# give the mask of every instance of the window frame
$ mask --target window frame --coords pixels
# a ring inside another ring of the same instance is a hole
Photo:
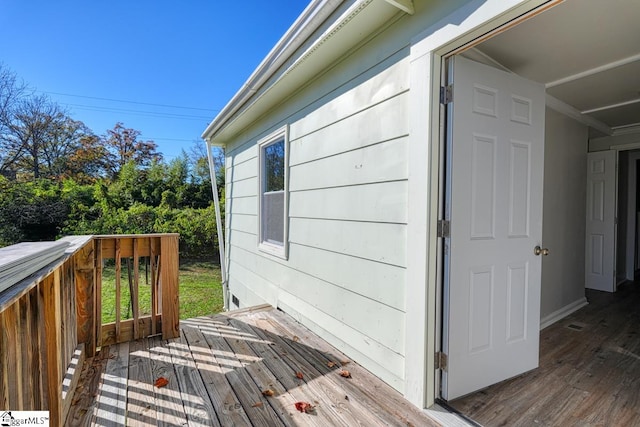
[[[267,253],[286,260],[288,259],[288,230],[289,220],[288,216],[289,206],[289,134],[288,124],[258,140],[258,164],[259,168],[258,173],[258,213],[257,217],[258,223],[258,249],[263,252]],[[265,230],[264,222],[265,218],[263,211],[265,207],[264,199],[266,180],[265,149],[282,140],[284,143],[284,187],[283,194],[284,198],[283,203],[283,240],[282,245],[268,241],[264,238]]]

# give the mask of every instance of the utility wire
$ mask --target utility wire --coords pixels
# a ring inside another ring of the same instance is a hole
[[[164,118],[178,120],[187,120],[204,122],[211,120],[209,117],[202,117],[186,116],[188,117],[173,114],[163,113],[128,112],[126,115],[133,115],[145,117],[156,118]],[[74,107],[75,109],[82,110],[99,112],[106,113],[118,113],[123,110],[113,109],[109,110],[104,108],[97,107]]]
[[[107,107],[91,105],[76,104],[66,103],[61,104],[67,106],[80,108],[102,110],[109,112],[125,112],[130,113],[149,114],[165,116],[169,117],[182,118],[189,118],[198,119],[209,120],[212,118],[208,116],[203,116],[189,115],[173,113],[157,111],[144,111],[138,110],[124,109],[113,107]]]
[[[173,108],[195,110],[213,112],[219,112],[221,109],[211,109],[192,107],[179,106],[173,105],[141,102],[126,100],[88,96],[63,93],[46,91],[38,91],[45,94],[73,97],[98,100],[116,102],[127,103],[132,104],[153,106],[169,108]]]

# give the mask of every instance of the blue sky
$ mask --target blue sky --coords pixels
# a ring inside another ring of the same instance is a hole
[[[308,0],[248,0],[244,1],[198,0],[175,1],[161,0],[0,0],[0,61],[39,93],[44,92],[68,110],[72,118],[82,121],[97,134],[102,135],[118,121],[142,132],[142,138],[154,140],[167,159],[175,158],[183,147],[188,151],[208,123],[236,92],[260,62],[308,4]]]

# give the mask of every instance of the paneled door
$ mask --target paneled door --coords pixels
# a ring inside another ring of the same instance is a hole
[[[613,150],[588,153],[587,162],[587,203],[585,271],[586,287],[602,291],[615,292],[616,288],[616,281],[614,269],[615,261],[615,223],[616,201],[616,174],[617,152]]]
[[[450,222],[450,235],[445,240],[443,327],[443,351],[447,356],[447,366],[442,375],[442,397],[448,401],[538,367],[541,260],[549,251],[542,247],[542,215],[545,90],[542,85],[456,55],[449,63],[448,73],[454,99],[448,106],[446,194],[445,216]]]

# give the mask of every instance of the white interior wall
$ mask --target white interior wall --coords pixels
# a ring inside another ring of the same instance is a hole
[[[541,322],[543,326],[563,317],[586,303],[584,290],[585,276],[585,251],[586,179],[588,128],[568,117],[547,108],[546,112],[544,197],[543,202],[543,246],[549,248],[550,254],[543,258],[542,269],[541,314]]]

